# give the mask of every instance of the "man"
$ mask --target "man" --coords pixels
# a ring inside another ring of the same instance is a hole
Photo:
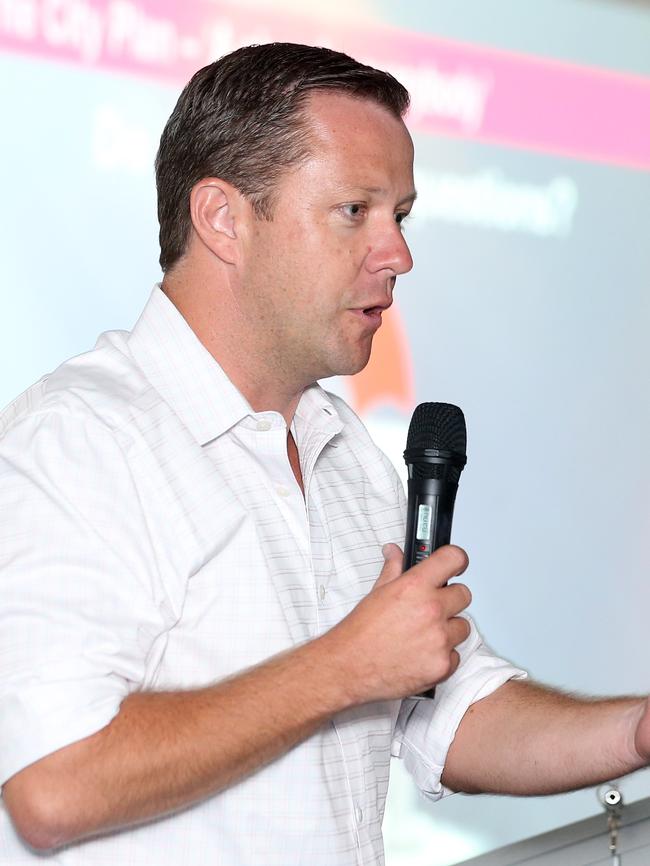
[[[521,682],[522,672],[489,654],[464,612],[471,598],[465,585],[449,582],[468,564],[463,551],[449,546],[401,576],[403,493],[394,471],[346,404],[316,386],[316,379],[362,370],[398,277],[413,264],[400,227],[414,202],[411,141],[402,120],[408,96],[393,78],[334,52],[294,44],[243,48],[195,74],[163,132],[157,163],[163,279],[131,334],[108,333],[93,351],[64,364],[5,411],[0,452],[3,499],[3,643],[0,702],[3,798],[0,863],[22,864],[49,858],[52,863],[217,864],[221,866],[382,863],[381,825],[391,751],[404,759],[423,791],[435,799],[450,790],[542,793],[595,783],[643,766],[650,751],[650,719],[641,700],[582,702]],[[437,683],[435,701],[407,699]]]

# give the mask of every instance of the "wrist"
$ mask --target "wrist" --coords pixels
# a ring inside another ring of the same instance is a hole
[[[349,644],[335,627],[312,641],[307,646],[314,655],[315,673],[319,682],[319,690],[332,715],[365,702],[359,687],[360,678],[356,670]]]

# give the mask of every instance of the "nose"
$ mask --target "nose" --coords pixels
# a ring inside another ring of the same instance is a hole
[[[391,219],[391,225],[375,236],[374,241],[368,251],[366,258],[366,267],[370,272],[375,273],[384,270],[390,272],[388,276],[395,276],[406,273],[412,269],[413,262],[407,242],[398,223]]]

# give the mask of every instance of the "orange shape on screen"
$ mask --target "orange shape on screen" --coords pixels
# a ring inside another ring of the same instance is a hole
[[[415,403],[415,394],[412,359],[406,332],[401,315],[395,304],[382,315],[382,325],[374,337],[370,361],[362,371],[349,379],[352,406],[358,414],[363,415],[380,406],[388,406],[409,415]]]

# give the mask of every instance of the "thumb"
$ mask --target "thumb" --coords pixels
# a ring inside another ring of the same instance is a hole
[[[383,585],[393,580],[402,574],[403,558],[403,552],[397,544],[389,543],[382,546],[382,553],[384,557],[384,564],[374,587]]]

